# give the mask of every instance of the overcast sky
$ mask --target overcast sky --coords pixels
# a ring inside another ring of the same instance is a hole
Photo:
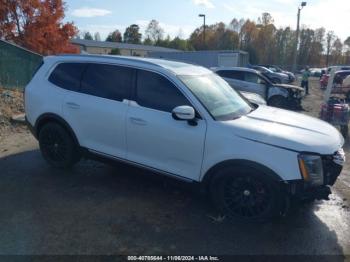
[[[297,8],[301,1],[293,0],[126,0],[66,0],[67,7],[65,21],[73,21],[80,31],[100,32],[102,39],[106,37],[109,32],[118,29],[123,33],[126,27],[131,24],[135,23],[140,25],[142,34],[150,19],[155,19],[159,21],[166,33],[173,37],[179,35],[186,38],[194,29],[202,24],[202,18],[197,17],[200,12],[206,14],[208,24],[219,22],[229,23],[234,18],[249,18],[255,20],[264,12],[269,12],[273,17],[277,26],[287,26],[296,27],[296,18]],[[324,27],[328,30],[333,30],[344,41],[350,34],[350,0],[309,0],[306,7],[302,11],[301,20],[301,24],[313,28]]]

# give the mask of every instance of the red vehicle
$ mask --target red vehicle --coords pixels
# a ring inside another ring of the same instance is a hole
[[[322,89],[326,89],[328,84],[329,74],[323,74],[320,80],[320,88]]]
[[[328,67],[327,70],[326,74],[323,74],[320,79],[320,88],[322,89],[326,89],[327,87],[330,74],[330,73],[332,69],[332,68],[337,67],[337,68],[339,71],[346,70],[350,70],[350,66],[331,66],[333,67]]]

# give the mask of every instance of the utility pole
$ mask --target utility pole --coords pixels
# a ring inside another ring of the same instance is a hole
[[[199,17],[203,17],[203,45],[205,49],[206,46],[206,40],[205,36],[206,26],[206,15],[204,14],[199,14]]]
[[[296,37],[294,45],[293,62],[292,72],[296,72],[297,68],[297,57],[299,40],[300,22],[300,13],[303,7],[305,7],[307,3],[306,2],[302,2],[300,6],[298,7],[297,20]]]

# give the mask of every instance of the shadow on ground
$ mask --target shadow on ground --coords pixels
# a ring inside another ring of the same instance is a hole
[[[329,208],[329,204],[321,202],[314,205],[304,206],[296,209],[286,217],[270,223],[250,225],[232,223],[218,219],[218,213],[211,207],[206,198],[196,193],[192,186],[154,175],[142,170],[122,165],[110,166],[96,162],[84,160],[70,171],[60,171],[49,168],[42,159],[39,151],[35,150],[0,158],[0,196],[1,202],[0,225],[0,254],[188,254],[317,254],[343,254],[343,250],[339,243],[339,234],[344,234],[340,210]],[[344,261],[341,255],[337,260]]]

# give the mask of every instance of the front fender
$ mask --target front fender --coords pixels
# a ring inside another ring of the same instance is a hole
[[[288,98],[289,94],[288,90],[286,90],[286,89],[274,86],[270,87],[269,87],[268,91],[268,95],[267,98],[269,99],[273,96],[279,95],[284,97],[287,98]]]

